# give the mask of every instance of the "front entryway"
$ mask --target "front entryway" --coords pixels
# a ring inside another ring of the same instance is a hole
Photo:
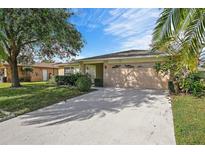
[[[85,64],[85,73],[88,73],[90,76],[93,83],[96,84],[95,81],[96,83],[95,79],[99,80],[97,81],[102,83],[99,84],[102,85],[103,85],[103,63],[95,63],[93,64]]]
[[[47,81],[48,79],[48,71],[47,70],[43,70],[43,81]]]

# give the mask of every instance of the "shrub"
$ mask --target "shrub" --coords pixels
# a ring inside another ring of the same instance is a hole
[[[75,73],[77,74],[69,74],[69,78],[68,82],[69,80],[69,85],[74,86],[76,86],[76,82],[80,77],[84,76],[84,75],[80,73]]]
[[[22,82],[31,82],[31,77],[30,76],[27,76],[19,78],[19,81]]]
[[[55,76],[55,81],[57,84],[58,85],[63,85],[76,86],[76,82],[78,79],[79,78],[83,76],[85,76],[85,75],[78,73],[74,74],[69,74],[65,76]]]
[[[55,78],[55,76],[52,76],[48,81],[49,84],[57,84]]]
[[[96,87],[103,87],[103,80],[101,79],[96,78],[94,81]]]
[[[61,76],[57,75],[56,77],[55,75],[55,81],[57,84],[58,85],[65,85],[66,84],[65,81],[65,76]]]
[[[32,72],[33,72],[33,68],[31,67],[24,67],[23,66],[22,71],[27,73]]]
[[[192,94],[196,96],[200,96],[204,94],[204,83],[202,82],[200,77],[198,73],[193,73],[189,75],[184,79],[180,82],[182,91],[184,91],[184,92]]]
[[[91,79],[87,76],[83,76],[79,78],[76,83],[77,87],[79,90],[84,92],[85,91],[89,91],[91,87],[92,83]]]
[[[168,88],[170,92],[171,93],[175,93],[174,85],[173,81],[168,81]]]

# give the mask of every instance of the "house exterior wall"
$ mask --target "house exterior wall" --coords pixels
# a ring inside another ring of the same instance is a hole
[[[33,67],[33,72],[30,73],[31,79],[31,81],[43,81],[43,70],[47,70],[47,71],[48,75],[47,73],[48,79],[52,77],[50,76],[57,75],[58,75],[58,69],[56,68],[51,68],[39,67],[35,67],[34,69]]]
[[[104,66],[104,86],[107,87],[118,87],[127,88],[131,87],[138,88],[159,89],[167,89],[169,76],[164,76],[161,74],[157,74],[154,68],[153,69],[154,63],[134,63],[128,64],[130,63],[120,64],[109,64],[105,63]],[[126,67],[125,65],[130,65],[130,67],[132,66],[133,68]],[[119,69],[118,67],[117,69],[117,65],[120,65]]]
[[[6,76],[7,78],[7,82],[11,82],[12,79],[11,76],[12,78],[11,69],[9,66],[6,66],[6,70],[7,74]],[[19,79],[24,77],[24,74],[22,70],[22,66],[18,66],[18,71]]]
[[[31,81],[35,82],[36,81],[43,81],[43,73],[42,73],[44,69],[47,70],[48,74],[48,80],[52,75],[56,75],[58,74],[58,70],[57,68],[53,68],[39,67],[31,67],[33,68],[33,72],[30,72],[29,75],[31,77]],[[4,67],[6,68],[6,72],[7,82],[11,82],[11,76],[12,78],[11,72],[11,68],[8,66]],[[25,75],[22,69],[24,67],[22,66],[18,66],[18,69],[19,79],[21,79],[25,77]]]
[[[80,67],[80,72],[84,74],[84,73],[88,73],[87,68],[88,66],[95,66],[95,68],[93,67],[92,70],[96,69],[94,70],[96,71],[90,71],[92,72],[88,74],[96,74],[91,78],[96,78],[103,79],[103,83],[104,87],[115,87],[130,88],[128,87],[135,88],[160,89],[167,89],[168,87],[168,83],[169,77],[168,75],[164,76],[163,74],[157,74],[156,70],[154,68],[154,64],[157,62],[163,62],[168,58],[166,57],[144,57],[136,58],[130,57],[132,58],[108,59],[93,59],[78,61],[77,63],[73,64],[68,64],[62,67],[77,65]],[[115,69],[115,65],[120,65],[120,67]],[[90,67],[89,70],[91,70]]]

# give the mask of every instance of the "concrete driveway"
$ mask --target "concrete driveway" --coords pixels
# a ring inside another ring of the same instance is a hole
[[[96,91],[77,97],[68,100],[15,118],[4,122],[0,123],[0,144],[175,144],[174,132],[171,105],[165,92],[157,90],[147,90],[125,89],[103,88]]]

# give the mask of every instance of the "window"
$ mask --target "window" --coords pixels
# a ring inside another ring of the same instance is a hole
[[[74,67],[68,67],[64,68],[64,74],[67,75],[73,72],[72,71],[73,69],[72,68]]]
[[[68,67],[64,68],[64,74],[66,75],[75,73],[79,72],[79,68],[77,67]]]

